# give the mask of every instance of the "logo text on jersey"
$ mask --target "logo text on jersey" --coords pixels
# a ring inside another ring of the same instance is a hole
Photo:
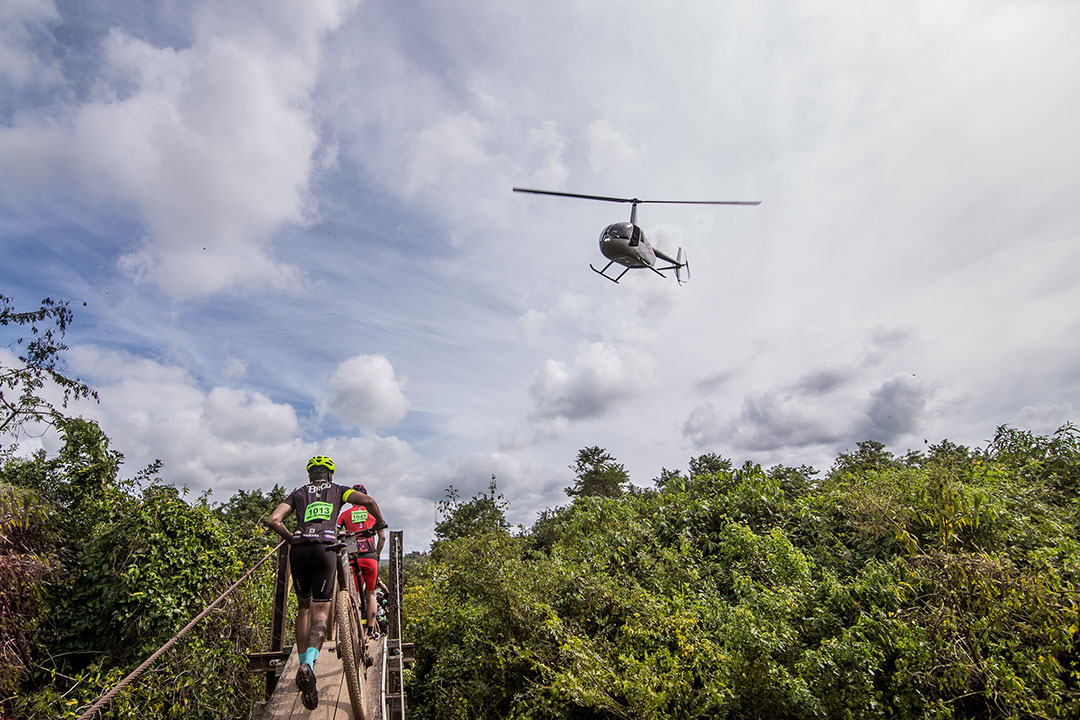
[[[305,511],[304,522],[309,522],[321,520],[326,520],[331,518],[333,514],[333,504],[325,502],[313,502],[307,506]]]

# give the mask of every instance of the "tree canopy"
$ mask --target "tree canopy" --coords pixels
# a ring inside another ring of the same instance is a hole
[[[10,297],[0,294],[0,327],[18,329],[12,343],[20,349],[16,363],[5,364],[0,357],[0,435],[16,436],[27,423],[39,422],[54,425],[64,418],[64,414],[48,396],[50,389],[60,393],[61,408],[66,408],[70,399],[97,398],[97,392],[83,381],[66,376],[62,352],[68,348],[62,341],[73,316],[69,301],[55,301],[48,297],[42,300],[37,310],[18,310]]]
[[[570,467],[575,473],[575,485],[566,488],[565,491],[569,497],[617,497],[622,493],[629,482],[629,477],[623,465],[617,462],[613,456],[605,450],[597,446],[581,449],[574,465]]]
[[[1048,437],[1001,426],[987,449],[970,449],[947,441],[899,459],[876,442],[861,443],[822,478],[811,468],[739,466],[712,454],[693,460],[688,475],[665,470],[655,489],[608,496],[582,492],[567,506],[546,512],[532,529],[519,533],[481,532],[444,540],[408,580],[405,610],[417,657],[409,685],[410,715],[420,718],[937,718],[1076,717],[1080,712],[1080,550],[1079,523],[1080,433],[1069,424]],[[607,451],[587,447],[578,469],[615,464]]]

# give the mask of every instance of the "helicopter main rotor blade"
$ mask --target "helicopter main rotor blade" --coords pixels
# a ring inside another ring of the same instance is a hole
[[[706,205],[732,205],[755,206],[760,205],[762,201],[694,201],[672,200],[637,200],[633,202],[640,204],[683,204]]]
[[[513,187],[513,192],[519,192],[596,200],[601,201],[638,204],[683,204],[706,205],[740,205],[753,206],[760,205],[761,201],[698,201],[676,200],[643,200],[636,198],[624,198],[553,191]]]
[[[578,198],[612,202],[629,203],[636,203],[641,201],[636,199],[612,197],[606,196],[592,195],[531,189],[514,187],[513,192],[519,192],[557,196]]]

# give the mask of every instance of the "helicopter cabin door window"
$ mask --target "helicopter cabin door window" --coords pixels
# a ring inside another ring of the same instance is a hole
[[[641,229],[637,226],[633,224],[629,245],[631,247],[636,247],[639,245],[641,238]]]

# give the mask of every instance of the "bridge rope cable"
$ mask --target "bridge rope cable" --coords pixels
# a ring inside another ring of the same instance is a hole
[[[77,720],[89,720],[99,710],[106,705],[125,687],[136,679],[154,662],[228,596],[238,588],[259,567],[285,544],[284,540],[253,566],[238,580],[161,647],[151,655],[139,666],[125,677],[111,690],[101,697],[85,712]]]

